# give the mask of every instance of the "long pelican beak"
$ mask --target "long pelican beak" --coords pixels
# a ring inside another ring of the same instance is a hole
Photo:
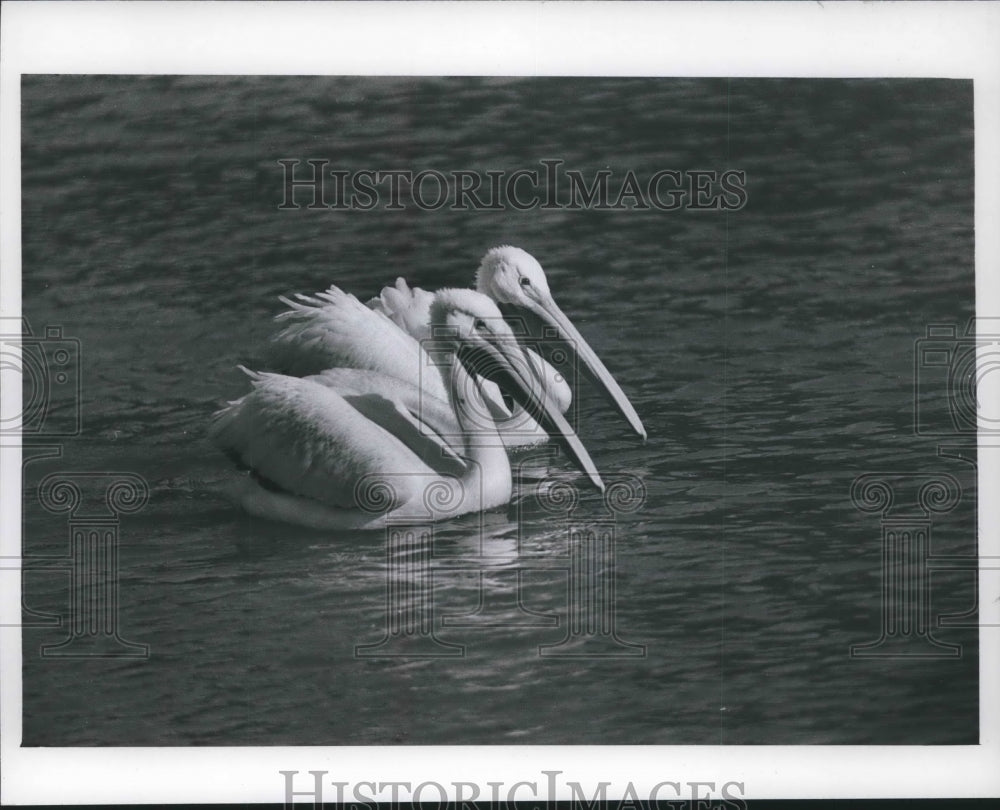
[[[505,389],[548,433],[561,442],[568,453],[580,469],[601,492],[605,491],[605,486],[595,465],[588,452],[553,400],[548,394],[535,375],[532,364],[515,340],[499,338],[495,341],[483,339],[473,344],[460,345],[457,355],[459,360],[473,376],[477,375],[495,382]]]
[[[520,314],[528,313],[555,331],[561,340],[565,341],[582,362],[583,368],[592,381],[596,383],[615,408],[624,416],[634,431],[645,440],[647,433],[636,411],[614,378],[568,318],[561,310],[550,295],[546,295],[543,300],[531,302],[527,308],[519,304],[505,304],[500,306],[505,315],[511,308]]]

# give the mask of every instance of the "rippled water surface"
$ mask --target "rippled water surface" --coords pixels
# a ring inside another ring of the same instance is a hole
[[[67,554],[67,517],[39,507],[37,483],[51,471],[134,472],[150,484],[149,506],[120,520],[120,637],[149,646],[149,659],[50,659],[38,649],[66,638],[67,629],[34,625],[24,631],[24,744],[31,745],[578,743],[971,743],[978,740],[977,635],[966,626],[935,628],[936,639],[963,648],[957,659],[850,658],[850,646],[880,637],[881,516],[854,508],[850,484],[865,472],[949,473],[963,488],[961,503],[932,522],[935,555],[975,553],[975,467],[936,452],[941,439],[914,434],[914,378],[940,389],[945,379],[914,365],[914,346],[929,324],[964,324],[973,313],[973,89],[961,82],[387,79],[28,76],[23,83],[23,307],[37,335],[53,324],[80,344],[82,434],[61,442],[58,458],[26,450],[25,554],[36,559]],[[571,613],[568,562],[582,534],[605,527],[602,500],[560,459],[536,453],[516,458],[520,496],[511,508],[439,525],[434,536],[432,629],[442,645],[463,645],[463,656],[358,658],[355,647],[379,642],[386,630],[387,553],[382,535],[314,533],[242,517],[220,494],[235,471],[204,437],[209,414],[247,388],[235,364],[259,365],[279,296],[334,284],[365,297],[401,275],[422,286],[467,285],[484,250],[506,241],[531,251],[545,267],[557,299],[628,393],[650,432],[644,445],[589,387],[579,392],[578,430],[608,481],[632,475],[646,487],[642,507],[615,514],[617,646],[561,645],[582,656],[539,655],[565,637]],[[324,158],[337,169],[513,171],[552,158],[587,176],[609,168],[615,190],[628,170],[645,179],[658,170],[745,170],[748,203],[739,211],[643,210],[281,210],[284,158]],[[67,570],[56,561],[24,575],[29,625],[67,611]],[[974,607],[971,572],[933,574],[931,619]],[[533,493],[551,479],[574,484],[580,499],[572,513],[542,509]],[[48,419],[72,422],[73,403],[56,391]],[[483,601],[479,625],[458,626]]]

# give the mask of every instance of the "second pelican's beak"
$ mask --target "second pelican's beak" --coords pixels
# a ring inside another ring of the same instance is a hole
[[[582,362],[583,369],[587,374],[599,387],[613,405],[627,420],[634,431],[645,440],[647,433],[636,411],[614,378],[568,318],[561,310],[550,295],[546,294],[527,304],[505,304],[500,306],[505,315],[513,309],[516,317],[528,314],[555,331],[561,340],[568,344]]]
[[[532,364],[512,337],[492,340],[484,339],[459,347],[457,358],[473,376],[478,375],[501,386],[552,436],[561,442],[570,456],[581,470],[602,493],[606,488],[593,461],[579,438],[535,375]]]

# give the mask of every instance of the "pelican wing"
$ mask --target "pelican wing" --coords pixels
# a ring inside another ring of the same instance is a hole
[[[252,374],[253,390],[216,414],[212,435],[217,444],[248,467],[289,493],[313,499],[329,506],[357,508],[356,487],[365,480],[384,480],[393,488],[401,501],[410,500],[421,483],[434,474],[411,450],[382,427],[366,417],[331,388],[311,380],[276,374]]]
[[[331,286],[327,291],[313,296],[297,295],[297,301],[281,298],[289,309],[276,317],[283,327],[272,339],[268,358],[271,365],[284,373],[296,376],[315,374],[329,368],[346,367],[379,372],[423,387],[429,393],[447,402],[447,396],[442,379],[418,341],[393,324],[386,316],[363,305],[353,296]]]
[[[393,287],[384,287],[379,296],[368,302],[370,308],[386,316],[402,330],[417,340],[425,339],[431,337],[430,322],[430,309],[434,299],[434,294],[416,287],[411,288],[402,277],[398,277]]]
[[[443,474],[460,475],[468,467],[461,455],[463,448],[460,439],[461,429],[450,405],[407,382],[378,373],[354,369],[335,368],[307,378],[335,391],[364,416],[384,428],[422,459],[427,466]]]

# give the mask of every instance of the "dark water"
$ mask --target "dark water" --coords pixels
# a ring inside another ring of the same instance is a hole
[[[853,507],[850,484],[863,473],[948,473],[963,486],[961,503],[932,522],[934,555],[975,554],[975,467],[937,454],[939,438],[914,433],[914,381],[945,385],[914,365],[914,347],[929,323],[964,324],[974,311],[972,83],[927,81],[459,80],[69,76],[25,78],[23,85],[23,302],[36,335],[52,324],[80,342],[82,434],[59,443],[61,457],[28,462],[25,475],[25,556],[66,555],[67,518],[39,508],[37,482],[51,471],[135,472],[149,482],[149,505],[120,523],[120,635],[149,646],[149,659],[50,659],[38,651],[67,637],[67,629],[30,627],[24,630],[24,745],[575,743],[972,743],[978,741],[978,634],[968,626],[934,628],[937,640],[962,646],[960,658],[851,658],[849,648],[880,636],[881,518]],[[545,657],[537,651],[566,635],[568,528],[599,528],[603,502],[561,461],[529,456],[516,508],[440,525],[434,543],[434,632],[442,642],[465,645],[463,658],[360,659],[354,647],[380,641],[386,624],[386,548],[381,535],[329,536],[247,519],[219,496],[232,469],[204,438],[209,413],[246,389],[235,363],[258,364],[279,295],[337,285],[366,297],[400,274],[423,286],[467,285],[484,250],[508,241],[539,257],[558,300],[630,395],[650,434],[642,445],[588,388],[579,395],[578,430],[604,474],[640,478],[647,493],[641,509],[616,515],[616,594],[618,638],[645,647],[645,657]],[[747,204],[737,211],[643,210],[420,211],[281,210],[284,158],[325,158],[338,169],[517,170],[554,158],[589,177],[608,167],[616,190],[628,170],[645,179],[659,170],[745,170]],[[25,602],[34,613],[67,613],[67,573],[57,566],[25,575]],[[936,571],[932,578],[931,618],[974,608],[973,574]],[[570,517],[542,510],[530,497],[539,476],[576,482],[581,500]],[[474,612],[482,592],[497,626],[465,628],[442,624],[442,617]],[[526,610],[559,618],[559,626],[521,626],[517,572]],[[52,424],[72,423],[73,401],[53,393]]]

